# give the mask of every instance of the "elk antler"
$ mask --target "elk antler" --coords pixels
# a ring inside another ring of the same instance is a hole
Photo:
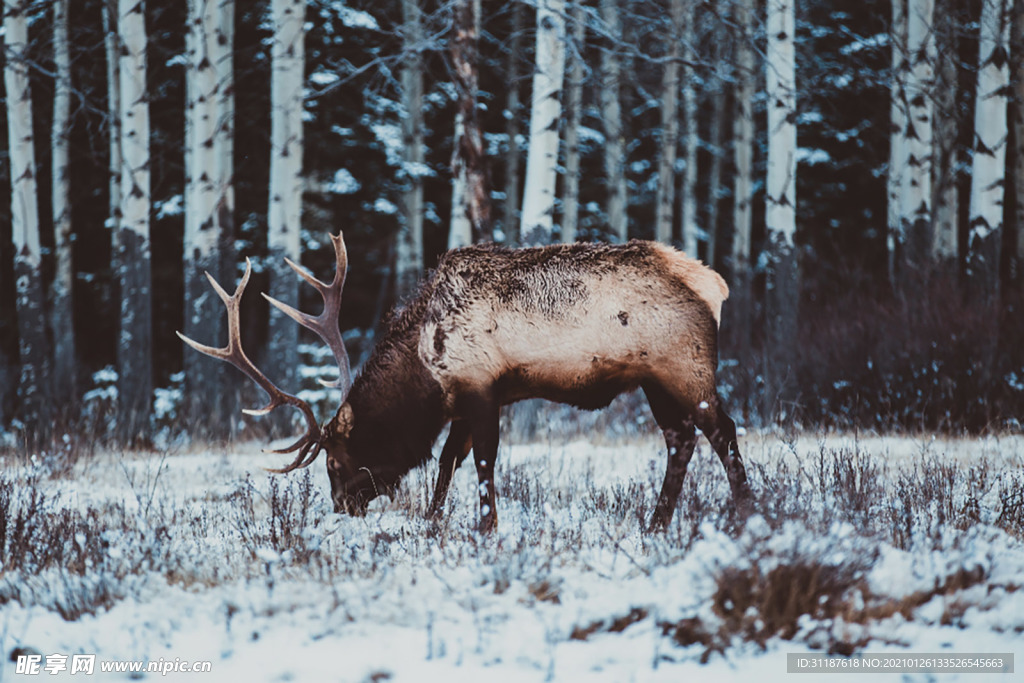
[[[351,383],[351,372],[349,360],[340,331],[338,320],[342,290],[345,282],[347,267],[347,250],[341,233],[330,236],[335,249],[336,267],[334,278],[329,285],[317,279],[286,257],[285,262],[303,279],[317,290],[323,299],[324,307],[320,315],[316,317],[306,314],[263,293],[263,295],[269,302],[301,325],[315,332],[331,350],[335,358],[339,371],[339,378],[332,382],[318,381],[325,386],[342,390],[343,396],[347,396]]]
[[[290,465],[280,469],[269,469],[273,472],[283,473],[307,466],[313,462],[319,453],[323,434],[308,403],[293,395],[284,392],[269,380],[247,357],[241,345],[240,332],[240,302],[251,273],[251,263],[247,257],[245,274],[231,297],[207,271],[206,276],[227,308],[229,337],[227,345],[221,349],[198,343],[179,332],[177,336],[190,347],[208,356],[229,362],[260,386],[270,397],[269,403],[263,408],[257,410],[245,409],[244,413],[251,415],[265,415],[281,405],[290,405],[302,411],[307,423],[307,432],[292,445],[284,449],[271,451],[277,453],[287,453],[298,450],[298,455]]]

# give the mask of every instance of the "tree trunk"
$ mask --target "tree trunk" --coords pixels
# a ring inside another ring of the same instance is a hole
[[[40,268],[41,250],[36,168],[33,144],[32,107],[28,63],[28,15],[29,3],[22,0],[4,0],[4,14],[5,80],[10,164],[12,240],[15,251],[14,257],[20,372],[18,387],[20,413],[28,443],[35,444],[46,433],[52,402],[50,391],[50,365],[47,343],[44,292]]]
[[[234,158],[235,115],[234,42],[235,0],[219,0],[219,14],[217,26],[217,58],[215,66],[217,72],[218,92],[217,130],[215,140],[218,195],[216,216],[220,229],[221,244],[219,248],[222,260],[220,270],[225,275],[232,273],[235,267],[234,232],[235,227]],[[228,377],[238,377],[230,373]]]
[[[796,107],[795,50],[794,44],[795,16],[794,0],[768,0],[766,26],[768,41],[766,53],[768,150],[767,155],[766,203],[767,279],[765,305],[767,357],[766,378],[766,398],[773,403],[772,410],[780,420],[788,417],[789,402],[793,397],[795,387],[793,374],[799,305],[799,274],[798,253],[795,246],[796,170],[797,131],[795,122]]]
[[[671,245],[674,236],[673,226],[675,205],[676,165],[679,129],[678,112],[678,95],[680,84],[680,63],[683,15],[685,10],[685,0],[670,0],[670,30],[667,40],[666,63],[662,73],[662,89],[660,115],[662,136],[660,146],[656,203],[655,240]]]
[[[933,90],[935,103],[932,174],[933,190],[933,226],[932,259],[948,268],[956,263],[959,251],[958,246],[959,205],[956,168],[958,163],[957,142],[959,135],[959,118],[957,108],[959,43],[954,15],[958,0],[940,0],[935,13],[936,58],[937,62],[935,86]]]
[[[537,30],[536,63],[532,91],[529,146],[523,202],[521,237],[522,244],[534,245],[551,243],[553,234],[553,217],[555,205],[559,134],[558,130],[561,113],[560,97],[565,69],[564,0],[540,0],[537,7]]]
[[[73,286],[72,241],[73,236],[69,198],[70,192],[69,157],[71,70],[68,36],[68,0],[53,0],[53,42],[55,76],[51,141],[52,149],[52,202],[56,264],[50,302],[50,316],[54,350],[53,388],[55,395],[64,398],[63,405],[68,405],[77,394],[75,341],[73,323],[72,290]]]
[[[902,280],[901,289],[905,291],[910,283],[919,279],[930,255],[932,240],[932,172],[933,78],[935,58],[935,43],[933,33],[934,0],[912,0],[908,6],[907,25],[907,76],[905,94],[907,108],[904,173],[900,189],[900,217],[903,251],[897,271],[897,281]]]
[[[274,35],[271,51],[271,129],[270,194],[268,216],[268,244],[270,255],[270,296],[292,307],[298,307],[300,281],[283,260],[287,257],[296,263],[300,263],[301,243],[303,133],[304,36],[305,3],[301,0],[272,0]],[[297,387],[299,358],[299,326],[274,307],[270,312],[267,357],[268,376],[281,387]],[[277,428],[287,430],[291,415],[272,421]]]
[[[404,49],[405,55],[400,77],[401,81],[403,156],[401,207],[401,222],[397,239],[395,275],[396,283],[395,296],[400,300],[405,300],[414,294],[423,271],[423,233],[424,211],[423,179],[425,168],[423,102],[423,67],[420,55],[423,45],[421,9],[418,0],[402,0]]]
[[[683,66],[682,103],[685,133],[684,144],[684,168],[682,186],[681,231],[684,251],[695,259],[698,255],[698,233],[696,194],[698,172],[697,163],[697,153],[699,138],[697,123],[697,106],[694,65],[697,59],[696,51],[695,4],[691,3],[685,10],[683,15],[682,34],[684,62]]]
[[[150,237],[150,129],[147,84],[145,4],[143,0],[119,0],[118,9],[120,103],[122,167],[121,178],[121,220],[116,269],[120,277],[121,326],[117,352],[122,439],[129,443],[143,439],[148,427],[152,393],[152,365]]]
[[[512,33],[506,63],[506,71],[508,82],[508,99],[505,114],[505,129],[508,145],[505,154],[505,191],[502,227],[507,244],[518,244],[520,240],[520,217],[519,213],[520,191],[520,148],[522,105],[520,95],[520,74],[519,64],[523,53],[522,42],[522,34],[524,30],[524,11],[522,2],[512,2]]]
[[[569,19],[572,25],[571,58],[566,91],[566,107],[568,114],[565,131],[565,172],[563,190],[561,239],[564,244],[577,241],[579,222],[580,155],[579,142],[579,129],[582,122],[584,67],[583,57],[585,46],[585,17],[582,0],[574,0],[571,6]]]
[[[600,11],[608,37],[601,59],[602,84],[600,98],[605,137],[604,162],[607,187],[607,223],[613,239],[623,243],[628,239],[627,188],[625,171],[626,149],[620,98],[622,71],[619,49],[623,33],[618,0],[600,0]]]
[[[121,142],[119,48],[119,40],[117,32],[118,20],[118,0],[103,0],[102,19],[105,36],[105,50],[107,73],[107,108],[109,123],[109,193],[107,226],[111,232],[112,253],[117,254],[120,228],[121,194],[121,173],[122,165]]]
[[[1009,36],[1012,0],[984,0],[980,25],[979,64],[974,125],[974,135],[967,265],[972,299],[980,304],[993,305],[999,300],[999,272],[1002,232],[1007,132],[1007,93],[1009,89]]]
[[[1011,43],[1016,49],[1011,51],[1013,69],[1015,103],[1012,109],[1014,114],[1012,122],[1016,146],[1013,158],[1015,178],[1015,229],[1016,249],[1011,262],[1011,273],[1018,288],[1024,289],[1024,8],[1019,3],[1013,14]]]
[[[717,230],[719,219],[719,210],[723,170],[725,117],[726,113],[726,78],[722,74],[723,65],[728,63],[729,57],[722,32],[715,27],[712,32],[712,60],[715,65],[714,90],[711,96],[712,108],[709,136],[709,142],[712,156],[709,174],[708,207],[706,224],[707,242],[705,261],[711,267],[715,266],[717,243]]]
[[[185,287],[185,335],[194,339],[209,340],[216,345],[226,337],[226,319],[203,273],[208,273],[221,282],[229,281],[223,248],[230,242],[233,198],[231,194],[233,110],[231,46],[233,15],[231,3],[220,0],[189,0],[187,51],[189,60],[187,69],[185,234],[183,247]],[[206,437],[219,438],[229,435],[231,421],[227,366],[202,354],[186,353],[184,357],[185,389],[183,412],[193,432]]]
[[[218,94],[216,28],[218,15],[216,3],[209,0],[188,0],[187,39],[185,157],[186,161],[184,235],[183,247],[185,288],[184,314],[184,333],[188,337],[218,346],[226,336],[225,317],[205,277],[206,272],[222,283],[220,249],[221,237],[216,212],[219,179],[216,140],[218,124]],[[183,414],[192,431],[199,430],[205,438],[207,428],[214,426],[218,418],[215,398],[219,391],[223,363],[202,354],[186,352],[183,358],[185,379]]]
[[[452,215],[449,236],[449,248],[463,246],[472,242],[488,241],[493,237],[489,178],[477,105],[479,52],[478,42],[481,11],[480,0],[457,0],[455,7],[454,37],[451,43],[452,63],[458,97],[455,134],[452,163],[453,179]]]
[[[903,231],[901,207],[902,184],[905,173],[906,155],[907,105],[905,88],[907,77],[907,35],[906,0],[891,0],[892,14],[890,30],[890,40],[892,56],[892,71],[890,87],[890,151],[887,178],[887,236],[888,274],[891,287],[896,287],[897,263],[903,248]]]
[[[754,17],[753,0],[740,0],[736,5],[735,24],[736,76],[733,125],[733,160],[735,171],[733,186],[734,203],[733,210],[733,231],[730,262],[731,284],[730,302],[725,309],[730,325],[722,325],[732,342],[735,356],[741,360],[740,367],[749,367],[752,338],[751,332],[753,315],[752,303],[751,248],[754,134],[753,102],[755,86],[755,62],[753,30]]]

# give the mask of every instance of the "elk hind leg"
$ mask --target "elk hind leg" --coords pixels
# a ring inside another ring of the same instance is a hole
[[[644,385],[644,391],[656,420],[663,432],[668,452],[666,473],[658,500],[648,528],[648,532],[664,530],[670,522],[675,510],[689,463],[692,457],[697,439],[692,416],[688,410],[659,385]]]
[[[743,515],[749,514],[753,498],[739,451],[735,424],[722,407],[720,400],[716,394],[711,401],[701,402],[696,414],[696,423],[708,439],[723,465],[729,482],[736,511]]]
[[[439,458],[439,470],[433,498],[428,515],[432,518],[438,518],[442,513],[453,475],[467,456],[472,445],[470,426],[466,420],[453,420],[450,427],[449,433]]]

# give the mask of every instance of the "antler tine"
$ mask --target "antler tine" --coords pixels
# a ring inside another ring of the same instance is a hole
[[[286,258],[286,263],[304,280],[320,292],[324,302],[323,311],[316,317],[299,311],[293,307],[262,293],[270,303],[301,325],[315,332],[331,350],[335,358],[339,371],[339,378],[332,382],[318,381],[324,386],[342,389],[343,394],[347,394],[351,384],[351,369],[349,360],[340,331],[338,322],[341,299],[347,271],[347,250],[342,236],[340,232],[337,236],[331,235],[331,239],[335,249],[336,269],[332,282],[328,284],[316,278],[305,269]]]
[[[177,336],[190,347],[206,355],[228,362],[237,368],[264,390],[270,396],[267,405],[259,409],[244,409],[243,413],[256,416],[266,415],[281,405],[289,405],[298,409],[303,413],[307,423],[307,432],[288,448],[271,452],[286,453],[299,450],[299,455],[292,464],[274,472],[286,472],[309,465],[319,453],[322,433],[310,406],[303,400],[280,389],[255,366],[245,353],[241,343],[240,322],[240,307],[242,296],[251,274],[251,261],[247,258],[245,272],[234,293],[230,296],[210,274],[206,273],[213,287],[224,303],[228,314],[228,342],[225,347],[217,348],[201,344],[176,331]]]

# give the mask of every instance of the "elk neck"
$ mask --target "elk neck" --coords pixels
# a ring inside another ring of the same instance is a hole
[[[347,400],[353,409],[354,421],[348,444],[351,457],[370,468],[392,476],[395,482],[410,470],[426,462],[431,456],[433,444],[446,423],[440,386],[427,370],[417,352],[424,297],[420,296],[391,318],[362,371],[356,378]]]

